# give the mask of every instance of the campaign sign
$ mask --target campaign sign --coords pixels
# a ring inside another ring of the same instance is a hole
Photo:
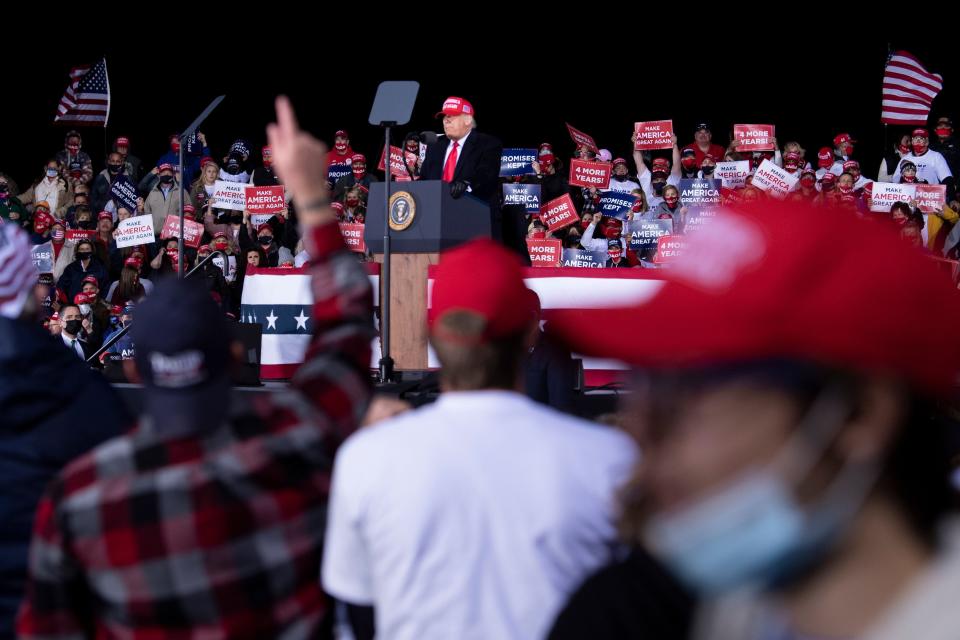
[[[782,198],[788,194],[794,187],[799,179],[798,175],[791,174],[767,159],[764,159],[754,174],[751,185],[762,191],[767,192],[776,197]]]
[[[403,151],[398,147],[390,146],[390,171],[391,175],[401,178],[405,177],[409,179],[409,173],[405,164]],[[384,162],[384,154],[382,149],[378,166],[378,170],[385,171]]]
[[[543,205],[541,209],[540,218],[549,231],[553,232],[576,223],[580,218],[568,193],[563,195]]]
[[[286,208],[285,197],[285,189],[283,185],[277,185],[275,186],[246,186],[245,191],[245,204],[246,208],[252,215],[269,214],[274,214],[282,211]]]
[[[577,146],[584,146],[597,153],[600,150],[591,136],[573,127],[569,123],[565,123],[572,140]]]
[[[65,239],[68,240],[79,241],[82,239],[94,239],[96,236],[96,231],[94,230],[70,229],[65,232]]]
[[[214,184],[213,206],[216,208],[243,211],[246,204],[245,184],[218,180]]]
[[[720,179],[724,188],[733,189],[737,189],[745,187],[747,178],[750,170],[750,163],[747,159],[742,161],[724,162],[717,162],[714,176],[718,179]]]
[[[188,246],[195,249],[200,246],[205,227],[201,224],[184,218],[184,245]],[[171,214],[166,217],[164,223],[160,238],[168,238],[179,237],[180,233],[179,217]]]
[[[903,184],[880,182],[874,182],[872,189],[870,210],[874,212],[882,212],[889,213],[893,204],[897,202],[908,202],[915,197],[915,187],[918,185],[910,184]]]
[[[776,147],[773,142],[775,135],[775,127],[771,125],[745,124],[734,124],[734,138],[737,143],[737,152],[764,151],[774,151]]]
[[[520,205],[524,207],[527,213],[536,213],[540,211],[541,199],[541,186],[538,184],[506,184],[502,185],[504,206],[515,205]]]
[[[941,212],[946,204],[946,185],[917,184],[915,191],[915,198],[917,202],[917,206],[924,214],[937,214]]]
[[[603,251],[590,251],[575,249],[564,249],[562,252],[562,261],[561,266],[566,267],[591,268],[605,268],[608,257],[607,252]]]
[[[153,243],[155,235],[152,215],[148,214],[129,218],[120,222],[114,235],[117,247],[122,248]]]
[[[674,236],[664,236],[658,239],[657,251],[654,260],[654,264],[666,264],[674,261],[682,255],[686,247],[686,240],[681,236]]]
[[[562,259],[562,244],[560,240],[554,239],[528,239],[527,242],[528,253],[533,267],[559,267]]]
[[[364,240],[364,224],[350,223],[340,223],[339,226],[345,243],[351,252],[366,253],[366,246]]]
[[[612,172],[612,166],[610,163],[598,162],[594,162],[575,159],[571,161],[569,176],[569,186],[593,187],[599,190],[604,190],[608,188]]]
[[[670,149],[674,146],[672,140],[673,134],[673,127],[672,120],[663,120],[659,121],[635,122],[635,150],[649,150]]]
[[[346,164],[332,164],[328,166],[328,175],[327,179],[331,186],[335,185],[338,180],[352,173],[352,169],[350,165]]]
[[[503,150],[501,156],[500,177],[512,177],[535,174],[531,163],[537,160],[537,151],[534,149],[524,149],[512,148]]]
[[[132,213],[137,211],[137,205],[138,195],[136,186],[125,175],[119,175],[111,187],[111,196],[121,207],[125,208]]]
[[[49,241],[45,243],[31,247],[31,256],[38,273],[53,273],[54,257],[52,243]]]
[[[622,220],[626,220],[628,214],[640,197],[627,193],[612,191],[605,191],[600,194],[600,212],[605,216]]]
[[[687,209],[682,233],[690,233],[699,229],[710,220],[715,217],[722,203],[721,181],[713,179],[683,179],[679,181],[680,203]]]
[[[636,219],[625,223],[625,233],[628,240],[630,249],[638,254],[652,255],[656,251],[658,239],[673,234],[673,219]]]

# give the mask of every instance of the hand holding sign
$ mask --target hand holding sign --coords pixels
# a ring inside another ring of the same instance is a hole
[[[326,206],[315,205],[328,199],[328,191],[326,182],[327,148],[323,143],[300,129],[292,105],[287,97],[279,96],[276,100],[277,122],[267,126],[268,143],[272,149],[274,170],[283,183],[289,187],[298,206],[297,211],[300,224],[306,229],[336,220],[333,211]]]

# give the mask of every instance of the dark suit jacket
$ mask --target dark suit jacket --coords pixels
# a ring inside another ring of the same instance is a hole
[[[497,207],[499,200],[499,182],[500,160],[502,153],[502,143],[494,137],[474,130],[468,136],[462,148],[458,149],[459,156],[454,177],[454,181],[464,181],[470,184],[472,196],[490,202],[493,207]],[[442,135],[436,143],[429,145],[420,172],[420,180],[442,180],[444,159],[450,140]]]

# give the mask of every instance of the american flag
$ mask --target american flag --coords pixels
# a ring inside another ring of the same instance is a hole
[[[896,51],[889,58],[886,65],[883,82],[881,122],[888,124],[913,125],[926,126],[933,98],[943,89],[943,79],[942,75],[929,73],[916,57],[905,51]]]
[[[110,88],[105,57],[92,66],[75,67],[70,74],[71,82],[60,101],[54,121],[75,123],[83,125],[92,125],[101,124],[106,127],[110,109]]]

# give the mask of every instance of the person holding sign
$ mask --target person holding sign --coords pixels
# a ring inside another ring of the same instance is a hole
[[[954,198],[954,177],[951,170],[942,154],[929,148],[929,137],[925,128],[918,128],[913,131],[911,141],[911,152],[902,159],[893,177],[893,182],[899,182],[903,169],[904,163],[912,163],[916,168],[917,180],[930,184],[942,184],[947,186],[946,198],[948,202]]]
[[[637,172],[638,181],[646,194],[648,203],[651,208],[656,208],[663,200],[662,194],[665,187],[669,184],[675,186],[679,185],[681,175],[680,158],[680,151],[677,145],[677,136],[672,135],[672,163],[665,158],[655,158],[652,163],[652,168],[648,170],[643,158],[642,152],[637,150],[632,153]],[[635,147],[636,141],[636,132],[631,135],[631,142]]]
[[[554,154],[552,146],[548,143],[542,143],[538,150],[538,160],[531,164],[535,174],[533,181],[541,186],[541,201],[548,202],[560,197],[567,193],[569,189],[567,180],[561,172],[561,162]]]
[[[590,223],[583,232],[582,236],[580,240],[580,244],[586,251],[604,252],[608,250],[608,241],[622,238],[624,226],[621,220],[614,218],[604,218],[600,213],[596,213]],[[599,233],[600,237],[595,237]],[[623,246],[621,243],[621,251]]]

